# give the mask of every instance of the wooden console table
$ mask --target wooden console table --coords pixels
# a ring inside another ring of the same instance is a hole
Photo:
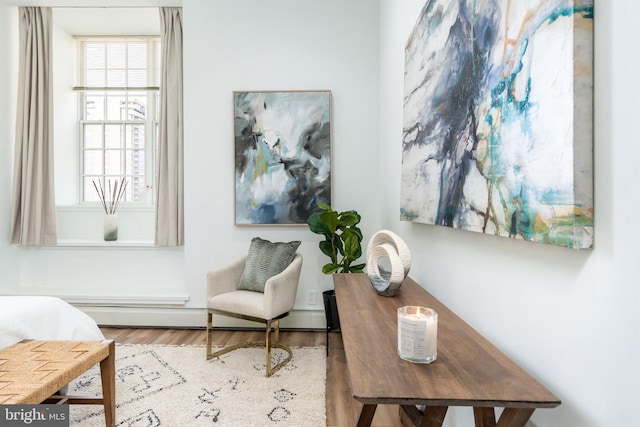
[[[352,396],[364,404],[358,422],[358,426],[370,426],[378,404],[400,404],[402,418],[417,426],[441,426],[449,406],[473,406],[476,427],[524,427],[536,408],[552,408],[560,405],[561,401],[449,309],[410,278],[406,279],[396,297],[379,296],[371,286],[367,274],[350,274],[333,275],[347,368],[350,378]],[[430,364],[415,364],[401,359],[397,353],[397,308],[409,305],[419,305],[434,309],[438,314],[438,359]],[[496,422],[495,407],[506,408]],[[418,410],[417,405],[426,405],[424,412]]]
[[[68,404],[100,404],[104,406],[106,427],[115,427],[115,344],[113,340],[97,341],[48,341],[26,340],[0,351],[0,404],[36,404],[45,403]],[[82,397],[53,394],[98,363],[100,364],[101,377],[103,397]]]

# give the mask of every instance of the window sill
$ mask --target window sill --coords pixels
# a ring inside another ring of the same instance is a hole
[[[64,208],[58,207],[56,218],[57,226],[58,246],[103,247],[154,247],[155,225],[155,210],[146,208],[142,209],[119,209],[117,216],[118,240],[113,242],[107,242],[103,241],[104,233],[104,210],[97,207],[93,208],[81,207],[68,207]]]

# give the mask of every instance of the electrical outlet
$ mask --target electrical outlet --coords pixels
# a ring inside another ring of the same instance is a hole
[[[310,305],[316,305],[317,303],[317,291],[313,290],[309,290],[307,296],[307,304]]]

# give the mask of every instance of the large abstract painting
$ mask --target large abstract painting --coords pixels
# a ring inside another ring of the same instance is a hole
[[[331,203],[331,154],[330,139],[331,133],[330,116],[331,95],[329,91],[291,91],[279,92],[266,91],[262,92],[234,92],[235,164],[235,220],[237,225],[272,225],[297,224],[306,225],[307,218],[316,211],[318,202]]]
[[[401,219],[580,249],[593,247],[593,149],[592,126],[593,64],[593,0],[428,0],[406,45],[401,192]]]

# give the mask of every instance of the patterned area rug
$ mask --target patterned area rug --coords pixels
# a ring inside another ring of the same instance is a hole
[[[325,395],[326,371],[325,347],[293,348],[293,360],[270,378],[265,377],[264,348],[239,349],[208,361],[205,360],[205,349],[201,346],[116,345],[116,426],[128,427],[231,426],[326,426]],[[104,415],[101,405],[71,405],[71,427],[104,427]],[[101,393],[99,368],[95,367],[68,385],[69,395],[95,395]],[[287,355],[281,349],[274,349],[271,356],[276,363]]]

